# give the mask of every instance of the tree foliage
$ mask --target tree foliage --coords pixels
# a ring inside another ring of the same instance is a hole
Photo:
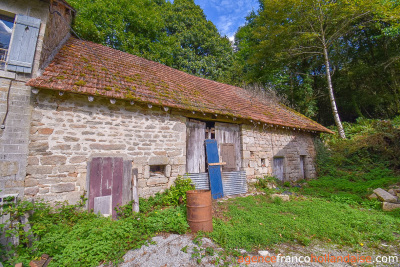
[[[202,9],[191,0],[177,0],[172,3],[164,0],[76,0],[69,1],[78,11],[73,27],[82,38],[149,59],[198,76],[214,80],[227,82],[232,64],[233,56],[233,50],[227,37],[221,37],[214,24],[206,19]]]
[[[329,82],[327,78],[331,77],[331,85],[335,92],[338,108],[345,120],[353,120],[359,116],[378,117],[391,117],[399,113],[399,101],[398,94],[400,89],[398,79],[400,38],[398,25],[399,1],[337,0],[333,1],[321,0],[314,1],[310,0],[260,0],[260,10],[247,17],[247,24],[239,29],[236,36],[238,62],[243,62],[241,70],[245,83],[260,83],[274,87],[282,94],[286,95],[288,99],[299,111],[315,118],[324,123],[332,123],[332,112],[330,107],[328,86]]]

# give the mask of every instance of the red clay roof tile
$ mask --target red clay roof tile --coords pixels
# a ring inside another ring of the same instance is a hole
[[[67,91],[81,94],[105,96],[111,98],[132,100],[187,110],[225,115],[262,122],[267,124],[284,126],[292,128],[323,132],[332,132],[330,130],[308,118],[282,105],[259,99],[249,92],[241,88],[197,77],[152,61],[91,42],[70,38],[41,76],[32,79],[26,84],[37,88]]]

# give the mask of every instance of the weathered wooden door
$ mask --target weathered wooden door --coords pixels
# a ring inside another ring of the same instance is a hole
[[[237,166],[236,163],[236,157],[235,148],[234,144],[230,143],[220,144],[221,150],[221,154],[222,162],[224,162],[227,164],[223,165],[222,166],[222,170],[225,172],[229,172],[236,171]]]
[[[206,123],[200,121],[190,120],[187,124],[187,173],[205,173],[205,148],[204,144],[205,136]]]
[[[305,156],[300,156],[300,177],[301,179],[305,179],[306,178],[305,169]]]
[[[88,174],[89,179],[88,204],[89,209],[93,209],[95,213],[99,212],[106,216],[112,215],[116,219],[116,214],[115,207],[126,204],[131,199],[131,162],[127,161],[124,164],[123,157],[96,157],[89,163]]]
[[[275,157],[277,158],[273,158],[273,171],[274,177],[275,177],[281,181],[284,181],[284,158],[282,157]]]
[[[219,151],[221,151],[221,159],[223,162],[227,162],[227,165],[223,166],[222,169],[224,171],[240,171],[241,167],[241,153],[240,130],[240,126],[235,124],[224,123],[216,122],[215,125],[215,138],[219,145]],[[228,166],[228,162],[231,162],[234,161],[234,166],[230,165]],[[225,151],[229,149],[229,153]]]

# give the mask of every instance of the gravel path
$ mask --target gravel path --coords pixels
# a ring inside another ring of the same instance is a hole
[[[149,245],[127,252],[124,257],[124,263],[120,264],[120,267],[149,267],[210,266],[223,265],[224,261],[219,258],[220,254],[223,250],[207,238],[202,238],[200,243],[197,246],[193,241],[193,235],[183,235],[169,234],[171,235],[158,236],[154,237]],[[273,249],[275,251],[264,251],[264,256],[275,256],[280,255],[298,256],[323,255],[328,254],[332,256],[338,256],[357,255],[357,253],[350,248],[339,248],[332,245],[328,246],[320,243],[306,247],[299,245],[292,245],[282,244]],[[237,264],[238,258],[229,257],[228,261],[231,262],[228,266],[280,266],[284,267],[321,266],[333,266],[337,267],[346,266],[366,266],[347,263],[289,263],[285,262],[275,263],[263,263]],[[364,248],[358,255],[369,255],[373,256],[377,255],[375,250]],[[399,263],[389,265],[374,263],[368,266],[400,266]],[[253,253],[247,253],[244,250],[240,252],[244,255],[247,254],[251,257],[260,255]],[[206,256],[205,253],[206,249],[213,252],[213,256]],[[386,255],[398,255],[399,253],[395,249]],[[202,258],[198,265],[197,258]],[[200,253],[204,255],[200,257]]]

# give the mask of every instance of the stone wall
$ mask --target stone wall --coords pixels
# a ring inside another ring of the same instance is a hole
[[[44,69],[48,65],[55,55],[61,48],[70,35],[70,24],[72,23],[73,15],[73,11],[60,2],[54,0],[50,5],[50,11],[47,23],[43,42],[43,47],[40,60],[40,69]]]
[[[67,93],[60,97],[57,92],[41,90],[34,98],[30,137],[28,164],[25,185],[25,196],[42,198],[52,201],[59,201],[68,200],[75,203],[86,188],[87,165],[92,157],[101,156],[110,156],[123,157],[127,160],[132,160],[132,167],[138,169],[138,181],[139,195],[145,197],[165,189],[170,186],[178,175],[185,173],[186,155],[186,117],[174,115],[155,107],[150,110],[147,106],[139,107],[135,105],[131,106],[128,101],[117,100],[116,104],[112,105],[108,99],[96,97],[93,102],[89,102],[86,96],[75,95]],[[164,175],[152,175],[150,171],[150,165],[162,165],[165,169]]]
[[[27,1],[23,0],[16,0],[14,1],[4,1],[0,2],[0,12],[9,16],[13,16],[16,14],[22,14],[41,19],[41,25],[35,54],[33,70],[32,74],[18,74],[8,71],[0,70],[0,125],[5,118],[7,111],[7,98],[9,99],[8,103],[9,109],[3,129],[0,129],[0,195],[17,194],[22,198],[24,190],[24,181],[26,174],[26,170],[29,137],[30,117],[31,111],[30,102],[31,88],[24,85],[30,78],[37,75],[48,13],[48,3],[38,0]]]
[[[305,170],[306,178],[316,178],[316,173],[314,164],[315,154],[314,139],[313,135],[307,132],[287,130],[280,130],[269,128],[265,129],[251,125],[242,125],[243,166],[250,181],[254,182],[256,177],[260,177],[273,174],[273,157],[284,157],[284,175],[285,181],[295,181],[301,178],[300,167],[300,156],[304,156],[305,162]]]
[[[0,129],[0,186],[1,194],[18,194],[21,198],[23,195],[24,182],[28,148],[30,115],[30,87],[25,86],[25,81],[13,81],[11,85],[9,100],[9,110],[4,129]],[[4,78],[0,78],[0,118],[2,122],[7,108],[7,96],[11,80]]]

